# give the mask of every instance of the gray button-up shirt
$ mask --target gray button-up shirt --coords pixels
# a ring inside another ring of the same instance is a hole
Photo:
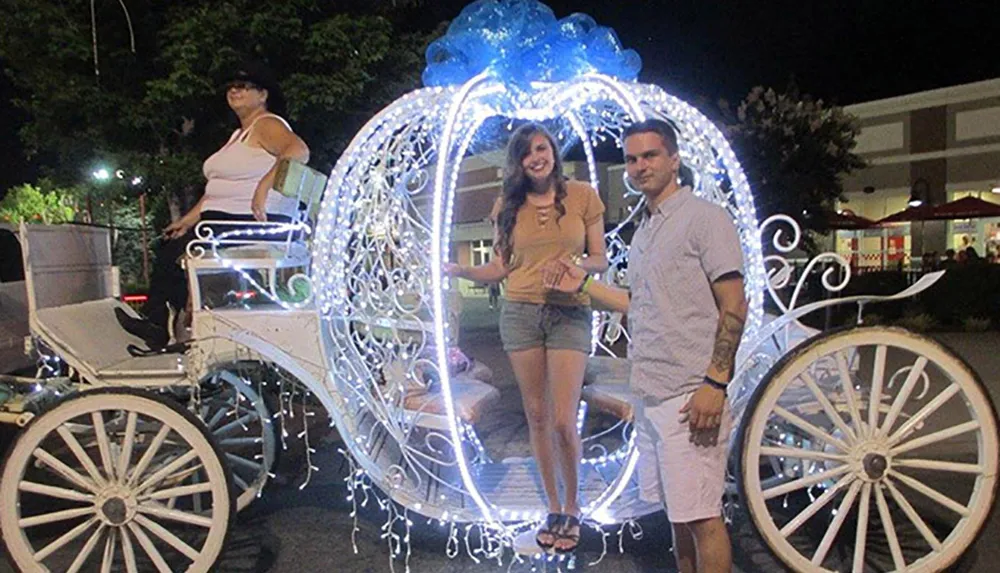
[[[738,234],[731,216],[722,207],[695,196],[689,187],[684,187],[663,201],[640,222],[631,242],[628,267],[631,300],[628,317],[631,340],[628,353],[632,364],[630,381],[634,391],[649,402],[667,400],[694,390],[701,384],[711,360],[719,315],[710,284],[727,273],[743,271],[743,260]]]

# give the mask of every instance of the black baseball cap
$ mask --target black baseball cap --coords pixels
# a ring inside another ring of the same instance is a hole
[[[286,106],[284,97],[279,84],[270,68],[262,62],[254,60],[246,60],[233,68],[226,80],[226,86],[238,82],[248,82],[268,91],[267,107],[270,112],[283,117],[286,113]]]

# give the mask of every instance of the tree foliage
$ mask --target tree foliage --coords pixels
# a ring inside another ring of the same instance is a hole
[[[57,224],[74,220],[76,210],[74,206],[77,190],[72,189],[56,188],[50,181],[44,180],[37,186],[25,184],[13,187],[0,202],[0,222],[12,224],[29,223]]]
[[[365,120],[400,95],[417,87],[425,48],[432,34],[405,29],[406,15],[416,2],[391,2],[293,0],[261,3],[249,0],[148,0],[122,4],[107,0],[94,2],[96,28],[91,28],[90,0],[0,0],[0,58],[19,95],[14,103],[29,116],[20,134],[28,154],[59,182],[84,181],[99,162],[143,175],[151,191],[177,190],[185,185],[201,188],[200,162],[223,143],[237,123],[226,105],[222,86],[227,73],[246,57],[264,60],[273,68],[289,102],[289,119],[313,150],[313,165],[327,171]],[[99,75],[95,75],[92,33],[96,32]],[[134,32],[135,50],[131,49],[129,21]]]
[[[842,177],[865,166],[863,159],[854,153],[855,140],[860,130],[856,119],[839,108],[803,95],[793,85],[783,93],[755,86],[734,111],[723,101],[722,106],[726,134],[742,164],[754,193],[758,217],[761,221],[774,214],[786,214],[796,219],[804,230],[828,232],[828,218],[843,192]],[[806,236],[807,247],[812,247],[812,241]]]

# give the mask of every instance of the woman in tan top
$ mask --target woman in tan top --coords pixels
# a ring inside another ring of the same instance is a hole
[[[576,425],[576,416],[587,359],[591,349],[591,314],[589,297],[583,294],[569,294],[543,289],[541,271],[547,262],[562,259],[577,259],[588,272],[597,273],[606,270],[603,217],[604,207],[596,191],[585,183],[563,180],[561,163],[552,136],[539,125],[527,124],[514,133],[508,147],[502,195],[495,203],[492,218],[495,224],[494,256],[489,263],[475,267],[448,265],[445,273],[477,282],[507,282],[500,322],[501,339],[510,359],[521,392],[530,434],[530,439],[548,501],[549,516],[535,538],[540,547],[564,553],[575,549],[579,540],[578,469],[582,452]],[[559,500],[556,469],[558,465],[565,488],[565,500]]]

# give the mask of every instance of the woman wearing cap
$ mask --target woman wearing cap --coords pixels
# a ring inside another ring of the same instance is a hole
[[[240,128],[234,131],[226,144],[203,163],[203,171],[207,181],[204,195],[191,210],[165,228],[164,235],[168,240],[161,243],[157,251],[156,264],[151,279],[149,298],[141,310],[148,320],[135,319],[117,308],[115,313],[125,330],[144,339],[151,348],[164,347],[169,341],[167,326],[169,314],[167,302],[177,310],[186,307],[188,294],[185,276],[177,261],[184,254],[187,243],[194,238],[193,229],[199,221],[264,221],[289,222],[299,207],[296,200],[271,190],[279,160],[288,158],[307,163],[310,150],[281,116],[284,112],[284,100],[279,87],[269,70],[261,64],[249,62],[237,69],[230,77],[226,87],[227,102],[239,120]],[[226,225],[225,231],[233,230],[234,226]]]

